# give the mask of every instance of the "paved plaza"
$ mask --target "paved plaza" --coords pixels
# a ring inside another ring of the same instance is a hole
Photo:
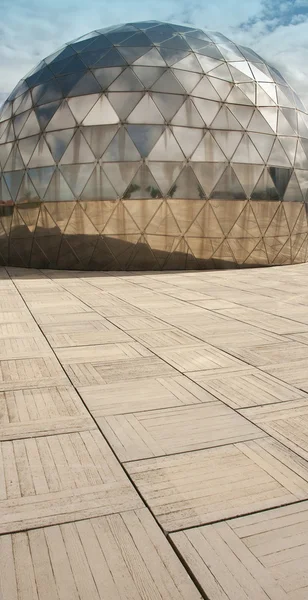
[[[308,600],[308,264],[269,268],[222,271],[150,272],[79,272],[1,268],[0,277],[0,600],[277,600]]]

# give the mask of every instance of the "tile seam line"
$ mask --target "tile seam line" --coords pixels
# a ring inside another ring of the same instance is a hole
[[[102,431],[97,422],[84,402],[76,387],[74,385],[57,356],[50,345],[34,315],[22,295],[22,294],[16,285],[6,268],[5,269],[17,292],[23,301],[32,317],[37,324],[42,334],[52,351],[52,352],[64,373],[65,373],[72,387],[76,392],[80,400],[86,409],[90,416],[109,448],[129,482],[143,504],[144,508],[147,508],[159,529],[162,533],[167,541],[171,549],[174,553],[174,549],[166,533],[156,518],[153,512],[123,464],[119,459],[116,453]],[[176,553],[174,554],[178,557],[183,567],[203,599],[204,600],[210,600],[201,586],[198,580],[190,569],[186,565],[181,556]],[[110,513],[114,515],[118,513]],[[43,273],[44,277],[48,278]]]
[[[264,428],[258,424],[253,423],[246,415],[241,415],[245,420],[258,429],[258,430],[264,434],[264,437],[269,438],[273,440],[285,448],[287,451],[290,450],[284,443],[278,440],[273,436],[269,434],[266,430],[262,429]],[[172,368],[174,368],[182,375],[184,375],[190,381],[194,381],[187,374],[180,371],[175,367]],[[297,473],[290,467],[286,467],[288,468],[305,482],[308,483],[308,480],[306,480]],[[126,472],[127,472],[124,466],[124,460],[122,463],[119,459],[116,454],[114,450],[112,448],[112,450],[122,466],[125,471]],[[152,350],[149,351],[159,358],[164,362],[169,365],[165,360],[160,357]],[[46,275],[41,271],[39,272],[41,272],[43,276],[52,280],[53,281],[52,277],[47,276],[49,275],[44,276]],[[149,507],[142,495],[138,489],[138,492],[143,500],[149,508]],[[292,452],[301,459],[304,460],[297,452],[293,451]],[[280,485],[282,484],[278,481],[274,475],[271,475],[276,482]],[[229,406],[229,407],[233,412],[234,414],[238,414],[236,410],[233,408]],[[124,301],[127,305],[134,306],[131,303]],[[103,432],[102,431],[99,426],[95,420],[96,424],[101,432]],[[129,338],[130,336],[133,340],[134,339],[129,332],[128,331]],[[71,292],[67,292],[70,293],[73,297],[77,297]],[[255,440],[253,439],[251,440],[246,440],[243,443]],[[87,307],[88,305],[90,309],[91,308],[87,303],[83,302]],[[213,396],[218,399],[217,400],[221,401],[219,398],[217,398],[213,393]],[[116,326],[119,330],[123,331],[124,330],[120,329],[116,324]],[[92,308],[93,312],[97,312],[96,310]],[[257,368],[258,372],[260,370],[263,374],[263,371]],[[280,463],[281,463],[281,459],[277,459]],[[133,485],[137,490],[137,485],[136,487],[134,483]],[[181,452],[183,453],[177,453],[180,454],[185,454],[185,452]],[[132,481],[130,476],[128,475],[129,479]],[[105,434],[102,434],[105,439],[108,439],[103,435]],[[117,297],[110,294],[112,296],[116,298],[118,298]],[[165,323],[166,322],[161,319],[160,320]],[[282,381],[277,378],[277,380],[281,382]],[[151,513],[154,515],[154,514],[151,509]],[[144,347],[145,347],[142,343],[140,344]],[[111,446],[107,440],[109,446],[111,447]],[[158,523],[162,530],[163,530],[159,523]],[[109,322],[108,318],[105,319]],[[157,522],[158,522],[156,518],[154,517],[156,521]],[[117,279],[117,276],[115,276],[115,279]],[[149,461],[152,458],[148,458]],[[223,402],[226,406],[226,403],[222,401]],[[75,387],[76,391],[78,390]],[[63,289],[65,289],[63,285]],[[91,287],[95,287],[97,286],[93,286]],[[225,353],[228,354],[229,357],[229,353]],[[250,363],[246,363],[244,364],[248,364]],[[146,459],[142,459],[140,460],[144,460]],[[234,443],[238,443],[237,442],[234,442]],[[238,442],[239,443],[241,443],[242,442]],[[202,449],[203,448],[199,449],[202,450]],[[126,460],[125,465],[127,461]],[[83,282],[86,283],[88,282]],[[216,349],[214,346],[213,347]],[[71,382],[70,378],[69,379]],[[172,453],[171,456],[173,455]]]

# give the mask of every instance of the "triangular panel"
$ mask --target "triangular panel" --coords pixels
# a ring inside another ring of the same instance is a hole
[[[190,158],[192,154],[201,140],[203,136],[203,129],[191,128],[176,127],[172,127],[172,131],[184,154],[188,158]]]
[[[226,158],[213,137],[210,132],[206,132],[205,136],[203,138],[200,142],[192,156],[190,160],[199,162],[203,161],[208,162],[225,162]]]
[[[99,94],[90,94],[92,95],[81,96],[68,99],[68,104],[70,109],[78,124],[80,124],[92,108],[99,98]]]
[[[65,100],[62,103],[46,127],[46,131],[50,131],[71,128],[76,126],[76,122]]]
[[[108,125],[120,122],[119,121],[119,118],[114,109],[105,95],[103,95],[95,104],[83,121],[83,125],[87,126],[100,125]]]
[[[221,99],[219,95],[212,85],[209,80],[205,75],[193,90],[192,95],[193,96],[194,96],[210,100],[218,101],[218,103]]]
[[[213,189],[220,178],[228,163],[219,162],[215,163],[207,162],[195,162],[190,164],[191,165],[205,193],[209,197]]]
[[[233,169],[229,166],[224,172],[220,180],[219,180],[211,194],[211,198],[220,199],[242,199],[247,198],[243,188],[240,183]]]
[[[42,167],[47,166],[54,165],[54,160],[46,143],[46,142],[42,136],[39,140],[37,145],[32,155],[28,166],[31,168],[34,167]]]
[[[191,166],[185,166],[175,183],[173,185],[170,191],[172,194],[172,198],[191,199],[205,199],[205,194]]]
[[[60,169],[65,179],[73,193],[75,197],[78,197],[82,192],[93,170],[93,164],[85,164],[81,165],[61,165]]]
[[[125,120],[130,113],[131,113],[142,97],[142,92],[128,92],[124,94],[115,92],[113,93],[109,93],[108,96],[109,101],[119,118],[118,120]]]
[[[174,75],[169,69],[155,82],[151,89],[154,92],[181,94],[185,93],[184,89]]]
[[[274,143],[271,153],[268,159],[268,163],[275,166],[279,166],[281,167],[283,166],[290,167],[290,162],[285,153],[278,139],[279,138],[277,138]]]
[[[116,162],[112,163],[105,163],[103,166],[105,172],[108,178],[119,196],[122,196],[125,191],[133,178],[138,168],[139,164],[138,162],[127,162],[123,163]]]
[[[82,127],[81,130],[84,137],[87,141],[95,157],[95,158],[99,159],[103,154],[118,130],[119,125],[103,125],[105,126],[100,126]]]
[[[107,148],[102,157],[102,161],[110,162],[121,161],[137,161],[141,159],[140,155],[136,147],[133,143],[126,130],[122,127],[116,134]]]
[[[56,170],[53,175],[44,197],[44,201],[49,202],[70,201],[75,199],[73,193],[66,182],[60,171]]]
[[[172,133],[169,129],[166,129],[149,155],[149,160],[154,160],[179,161],[184,159],[183,153],[181,150]]]
[[[204,120],[201,118],[199,113],[192,102],[191,99],[187,99],[173,118],[171,122],[172,124],[186,127],[203,128],[204,126]],[[195,99],[195,104],[198,100],[205,103],[209,101],[199,99]],[[214,104],[213,102],[209,104]]]
[[[102,168],[98,165],[96,165],[81,195],[81,200],[98,200],[107,199],[111,200],[117,198],[117,194],[106,175]]]
[[[48,145],[50,149],[55,162],[57,162],[60,160],[68,146],[73,136],[75,129],[68,129],[60,131],[45,134],[45,138]]]
[[[131,182],[125,192],[123,196],[124,199],[130,199],[153,198],[161,198],[162,194],[159,188],[157,183],[153,177],[147,165],[142,164]]]
[[[211,124],[211,128],[216,129],[221,129],[230,131],[235,130],[242,130],[242,127],[226,106],[223,106],[220,110],[215,118]]]
[[[242,138],[243,133],[235,131],[213,131],[212,133],[215,139],[223,153],[228,159],[231,159]]]
[[[264,162],[246,133],[245,133],[236,150],[232,158],[234,162],[249,164],[264,164]]]
[[[283,198],[285,202],[303,202],[303,196],[297,179],[295,174],[294,172],[291,176],[288,186],[284,194]]]
[[[38,194],[39,198],[43,199],[47,189],[48,185],[50,184],[51,178],[55,170],[55,167],[44,167],[42,168],[36,168],[28,170],[28,174]]]
[[[183,162],[158,162],[148,162],[149,167],[163,194],[167,194],[167,193],[175,182],[183,167]]]
[[[87,163],[94,162],[95,158],[88,144],[82,134],[79,128],[77,130],[67,148],[61,159],[61,164],[66,164]]]
[[[169,122],[179,109],[183,103],[185,99],[185,95],[176,95],[160,93],[153,93],[152,97],[159,110],[167,122]]]
[[[131,139],[142,157],[147,157],[150,152],[158,140],[161,135],[163,131],[163,127],[160,125],[133,125],[127,125],[126,128]]]
[[[162,115],[156,106],[149,94],[145,94],[137,105],[129,115],[127,119],[128,123],[135,124],[164,124],[164,119]]]
[[[259,179],[264,168],[264,166],[260,164],[252,164],[248,165],[244,164],[238,164],[232,161],[232,166],[240,182],[246,193],[247,197],[250,197],[252,191],[255,187]]]

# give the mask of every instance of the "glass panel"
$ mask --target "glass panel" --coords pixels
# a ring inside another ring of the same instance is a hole
[[[229,165],[224,172],[221,178],[215,187],[211,194],[211,198],[220,199],[225,199],[227,200],[232,199],[236,199],[238,200],[246,198],[246,195],[235,173]]]
[[[269,157],[268,161],[271,165],[278,166],[284,166],[289,167],[290,163],[278,139],[276,139],[274,143],[273,148]]]
[[[81,133],[80,129],[78,129],[74,135],[61,160],[61,164],[87,163],[94,162],[95,158],[89,146]]]
[[[95,37],[87,47],[82,52],[86,51],[103,50],[107,48],[111,48],[112,44],[107,38],[107,37],[103,35],[98,35],[100,36]]]
[[[118,130],[118,125],[108,125],[104,126],[82,127],[82,132],[96,158],[99,159],[103,154]]]
[[[29,163],[29,167],[43,167],[45,166],[54,165],[54,160],[44,139],[45,138],[40,138],[36,147],[33,153]]]
[[[219,60],[199,54],[195,54],[205,74],[206,73],[207,73],[222,64],[223,63]]]
[[[4,143],[6,140],[7,134],[6,134],[9,124],[11,124],[11,121],[5,121],[1,123],[0,124],[0,137],[1,143]]]
[[[160,124],[164,123],[164,119],[156,106],[153,101],[149,94],[145,94],[138,104],[130,114],[127,120],[130,123],[142,124],[146,123]]]
[[[117,115],[106,96],[102,96],[96,103],[83,121],[83,125],[96,125],[111,124],[118,123],[119,119]]]
[[[194,103],[200,114],[205,124],[208,126],[211,124],[218,112],[220,107],[220,103],[212,101],[199,98],[194,98]],[[184,106],[188,103],[186,102]],[[198,126],[204,126],[203,125]]]
[[[218,113],[214,120],[211,124],[211,128],[215,129],[234,130],[242,130],[242,127],[229,110],[224,106],[223,106]]]
[[[294,136],[293,138],[280,136],[280,141],[292,165],[293,165],[294,161],[296,147],[297,143],[297,140]]]
[[[105,35],[112,44],[120,44],[125,40],[129,38],[133,35],[133,31],[112,31],[110,32],[105,32]]]
[[[236,174],[242,186],[246,193],[247,197],[250,197],[252,191],[256,185],[259,179],[264,168],[264,165],[257,165],[249,164],[251,165],[243,164],[237,164],[232,161],[232,167]]]
[[[53,79],[48,83],[43,86],[44,92],[43,94],[40,94],[37,100],[37,104],[42,105],[40,104],[44,104],[58,100],[62,98],[62,91],[57,81],[58,80]]]
[[[134,72],[142,83],[145,88],[151,87],[156,80],[165,72],[165,69],[161,67],[149,67],[137,66],[133,66],[132,68]]]
[[[57,82],[59,85],[63,96],[67,96],[72,89],[84,76],[82,72],[64,76],[62,76],[57,79]],[[90,90],[89,90],[84,93],[89,93]]]
[[[61,158],[72,138],[73,134],[75,130],[73,129],[69,129],[50,133],[47,133],[45,137],[53,157],[57,163]]]
[[[236,82],[237,83],[250,81],[253,77],[252,73],[247,62],[232,62],[234,63],[229,62],[228,64],[229,66],[230,72],[235,83]]]
[[[14,115],[18,109],[23,99],[23,96],[21,95],[13,101],[12,108],[12,114]]]
[[[153,93],[152,96],[153,99],[158,108],[167,122],[171,120],[174,115],[178,110],[185,100],[185,96],[181,95],[162,94],[158,93]]]
[[[243,105],[251,105],[253,104],[249,98],[236,86],[234,86],[231,91],[226,100],[229,103]]]
[[[240,142],[242,138],[242,133],[235,131],[213,131],[212,133],[219,146],[229,160],[233,155]]]
[[[167,194],[167,193],[175,182],[183,167],[183,162],[149,162],[148,164],[151,171],[157,183],[163,194]]]
[[[308,128],[306,123],[303,118],[303,116],[302,114],[298,112],[298,127],[299,135],[300,135],[305,138],[308,138]],[[8,140],[9,142],[9,139]]]
[[[75,55],[75,53],[74,49],[70,46],[66,46],[61,50],[60,50],[47,58],[45,61],[46,64],[50,64],[51,62],[55,62],[59,60],[61,61],[62,60],[71,57]]]
[[[108,68],[104,68],[92,70],[95,77],[102,89],[103,90],[105,90],[120,74],[123,70],[123,67],[112,67]]]
[[[18,145],[21,153],[24,164],[27,165],[33,153],[35,147],[36,147],[39,137],[39,136],[35,135],[37,136],[30,137],[26,139],[19,141]]]
[[[212,77],[208,76],[209,81],[218,93],[221,99],[225,100],[229,94],[232,88],[232,87],[231,83]]]
[[[0,205],[6,203],[12,204],[14,202],[13,201],[9,192],[7,186],[5,182],[4,177],[0,177]]]
[[[5,142],[5,141],[7,142],[14,141],[15,139],[15,135],[12,120],[6,130],[6,131],[2,141]]]
[[[202,80],[200,82],[195,88],[192,93],[193,96],[201,97],[202,98],[220,101],[221,99],[220,97],[206,76],[204,76]]]
[[[227,159],[216,142],[213,138],[210,132],[207,132],[198,146],[190,160],[194,161],[217,162],[223,162]]]
[[[102,67],[106,67],[125,66],[128,64],[127,63],[121,54],[114,48],[113,48],[107,52],[103,57],[97,61],[94,66],[95,68]]]
[[[173,65],[187,56],[190,53],[186,50],[187,51],[173,49],[169,48],[160,48],[160,53],[162,57],[168,66],[172,66]]]
[[[235,106],[230,106],[228,107],[230,111],[236,118],[239,122],[245,129],[248,128],[248,123],[249,123],[254,111],[253,107],[240,106],[234,105]]]
[[[81,195],[81,199],[88,200],[115,199],[117,198],[117,194],[103,170],[99,165],[96,165],[92,174]]]
[[[256,85],[253,83],[240,83],[242,84],[238,84],[238,86],[252,102],[253,103],[255,103],[256,99]]]
[[[279,200],[279,196],[277,191],[269,174],[267,169],[265,169],[262,174],[251,196],[251,199],[256,200],[270,200],[274,201]]]
[[[19,115],[20,113],[30,109],[31,107],[32,109],[32,100],[30,92],[26,92],[23,97],[21,102],[19,106],[15,112],[16,115]]]
[[[195,129],[179,127],[172,127],[172,131],[184,154],[188,158],[190,157],[203,137],[203,133],[204,133],[202,129]]]
[[[191,165],[205,193],[209,197],[214,187],[221,176],[227,165],[227,163],[219,162],[213,163],[195,162]]]
[[[123,72],[109,87],[109,91],[114,92],[118,91],[120,92],[131,91],[135,91],[144,90],[143,86],[131,69],[127,67]]]
[[[258,85],[257,88],[257,102],[258,106],[276,106],[276,104],[272,98]]]
[[[172,133],[169,129],[166,129],[151,152],[149,156],[149,160],[154,160],[179,161],[184,159],[184,156],[181,150]]]
[[[85,164],[83,165],[62,165],[60,168],[61,172],[73,193],[75,197],[78,197],[82,192],[93,170],[93,164]]]
[[[265,133],[272,134],[273,132],[272,128],[270,127],[268,123],[260,113],[258,110],[256,110],[250,122],[248,127],[249,131],[254,131],[258,133]]]
[[[114,92],[116,93],[109,93],[108,98],[115,111],[118,116],[119,120],[125,120],[132,111],[137,104],[142,98],[142,92],[128,92],[124,94]]]
[[[260,112],[264,117],[269,124],[273,131],[276,133],[277,129],[277,108],[259,108]]]
[[[125,129],[121,128],[117,133],[108,147],[103,156],[102,160],[107,162],[112,161],[137,161],[141,158],[139,153],[136,148]]]
[[[46,131],[58,130],[75,127],[76,126],[76,122],[65,100],[57,110],[51,120],[46,127]]]
[[[13,90],[9,97],[8,98],[9,102],[15,98],[17,99],[17,104],[13,103],[13,111],[16,111],[17,107],[22,99],[21,96],[24,92],[28,91],[28,86],[25,80],[21,80]]]
[[[190,93],[197,85],[201,79],[201,74],[197,73],[190,72],[186,72],[179,69],[172,69],[172,70],[174,74],[186,91],[188,93]]]
[[[256,147],[259,153],[266,163],[274,142],[274,136],[255,133],[252,133],[248,135]]]
[[[288,87],[284,87],[277,85],[278,102],[281,106],[293,108],[295,105],[294,96],[292,92]]]
[[[201,66],[194,55],[190,54],[181,60],[173,64],[173,67],[176,69],[185,70],[194,73],[200,73],[200,75],[203,71]]]
[[[72,192],[64,179],[59,170],[58,172],[57,168],[53,175],[44,197],[44,201],[48,202],[69,201],[74,200],[74,196]]]
[[[298,140],[296,153],[296,157],[294,166],[297,168],[304,169],[308,169],[308,159],[299,140]]]
[[[155,92],[163,92],[177,94],[184,94],[184,89],[177,80],[171,71],[166,71],[154,84],[151,89]]]
[[[142,164],[139,169],[123,195],[123,198],[128,199],[151,198],[161,198],[162,194],[147,165]]]
[[[174,29],[169,24],[165,24],[164,23],[157,25],[147,30],[147,35],[152,42],[155,43],[161,43],[170,38],[174,35]]]
[[[232,158],[233,162],[252,164],[263,164],[263,160],[257,151],[255,147],[249,138],[245,133],[237,148]]]
[[[3,169],[9,156],[13,145],[13,143],[9,143],[5,144],[1,144],[0,147],[0,165]]]
[[[30,113],[30,111],[26,111],[28,112],[22,113],[14,118],[13,121],[14,126],[15,136],[18,137],[21,130]]]
[[[147,157],[150,152],[161,135],[163,131],[163,126],[147,125],[128,125],[127,128],[128,133],[137,148],[139,152],[142,157]]]
[[[27,203],[40,200],[39,199],[38,195],[27,173],[26,172],[16,198],[16,203]],[[37,213],[39,209],[36,207],[34,212],[36,213],[31,215],[31,208],[30,211],[30,217],[31,218],[27,219],[27,213],[23,210],[23,217],[28,226],[31,231],[35,230],[37,218],[38,214]]]
[[[22,180],[24,173],[23,169],[22,171],[16,171],[4,173],[3,177],[13,200],[15,200]]]
[[[290,179],[287,189],[284,194],[284,201],[299,202],[303,202],[303,197],[296,177],[294,173],[293,173]]]
[[[294,135],[294,132],[292,128],[287,120],[284,116],[282,112],[279,109],[278,114],[278,134],[289,135]]]
[[[194,172],[190,166],[185,166],[175,183],[171,188],[170,192],[172,198],[189,199],[205,199],[205,194]]]
[[[131,163],[127,162],[125,163],[105,163],[102,165],[105,172],[108,178],[119,196],[122,196],[129,184],[133,178],[138,168],[139,164],[138,162]]]
[[[10,102],[5,102],[2,107],[1,113],[0,122],[4,121],[7,119],[11,118],[12,114],[12,103]]]
[[[101,88],[98,82],[91,72],[87,72],[73,87],[69,92],[67,96],[76,96],[81,95],[94,94],[100,92]]]
[[[72,98],[68,100],[68,104],[71,111],[78,124],[80,124],[99,98],[99,94],[92,94],[84,96]]]
[[[263,82],[271,82],[273,78],[269,74],[265,73],[266,69],[262,63],[258,63],[258,65],[256,65],[251,62],[250,61],[250,66],[256,81]]]
[[[290,179],[292,173],[292,169],[288,169],[273,167],[269,167],[269,169],[268,169],[274,183],[280,197],[281,198],[283,198],[286,189]]]
[[[307,172],[306,171],[302,171],[296,170],[295,173],[301,189],[302,193],[304,197],[304,201],[307,202],[307,198],[308,184]]]
[[[148,46],[144,47],[119,47],[118,50],[120,53],[124,58],[128,64],[132,64],[133,63],[138,59],[149,52],[150,48],[151,47]]]
[[[199,54],[223,61],[223,57],[217,46],[212,44],[208,44],[207,46],[202,48],[196,51],[199,53]]]
[[[298,129],[297,128],[297,114],[295,110],[290,109],[286,108],[281,108],[282,112],[285,117],[290,124],[294,132],[297,133]]]
[[[34,111],[32,111],[29,116],[19,135],[20,138],[22,138],[30,136],[35,134],[40,133],[40,127]]]
[[[192,34],[188,34],[184,36],[191,49],[195,51],[200,52],[200,49],[205,49],[207,46],[215,48],[217,46],[215,46],[209,42],[199,39],[195,37],[194,38]]]
[[[172,124],[177,125],[188,127],[192,127],[203,128],[205,123],[200,116],[201,111],[198,112],[190,99],[187,99],[173,118],[172,120]],[[205,100],[196,99],[196,105],[198,101],[202,103],[209,102]],[[209,115],[207,112],[207,119]],[[210,101],[209,104],[213,104]],[[201,107],[204,108],[204,106]]]
[[[259,85],[276,104],[277,104],[277,94],[276,87],[274,83],[260,83]]]
[[[146,66],[166,66],[166,62],[163,59],[161,55],[156,48],[152,48],[151,50],[136,60],[134,63],[137,67],[139,65]]]
[[[42,199],[45,193],[50,182],[52,176],[55,170],[55,167],[44,167],[46,168],[30,169],[27,171],[33,184],[37,192],[38,196]]]
[[[19,170],[24,168],[24,164],[21,157],[17,144],[12,150],[10,155],[5,165],[4,171],[10,171]]]
[[[83,62],[82,62],[76,53],[75,56],[62,60],[54,62],[49,65],[49,69],[56,75],[64,75],[81,71],[85,71],[85,66]]]
[[[237,46],[234,44],[229,42],[229,43],[222,44],[218,44],[218,46],[217,47],[223,56],[227,61],[233,61],[244,60],[244,58]]]
[[[54,102],[44,105],[40,107],[36,107],[35,112],[39,123],[42,130],[44,129],[59,107],[60,105],[60,101],[56,101],[58,102]]]
[[[226,64],[223,64],[218,67],[210,71],[211,76],[227,81],[233,82],[233,80],[230,72]]]
[[[105,48],[107,49],[100,49],[89,51],[84,52],[80,54],[80,58],[81,58],[84,65],[90,68],[94,66],[102,57],[106,55],[109,49]]]
[[[139,32],[134,34],[134,35],[130,37],[124,42],[120,45],[125,46],[138,47],[138,46],[142,47],[151,46],[151,41],[147,35],[143,33]]]

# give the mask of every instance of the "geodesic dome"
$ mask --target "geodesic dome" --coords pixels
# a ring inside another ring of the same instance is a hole
[[[250,49],[236,45],[221,34],[180,25],[150,21],[104,28],[71,42],[44,60],[18,84],[3,106],[0,119],[0,253],[4,264],[40,267],[95,269],[149,269],[196,268],[244,265],[280,264],[306,260],[307,223],[305,202],[308,184],[308,118],[303,104],[278,71]]]

